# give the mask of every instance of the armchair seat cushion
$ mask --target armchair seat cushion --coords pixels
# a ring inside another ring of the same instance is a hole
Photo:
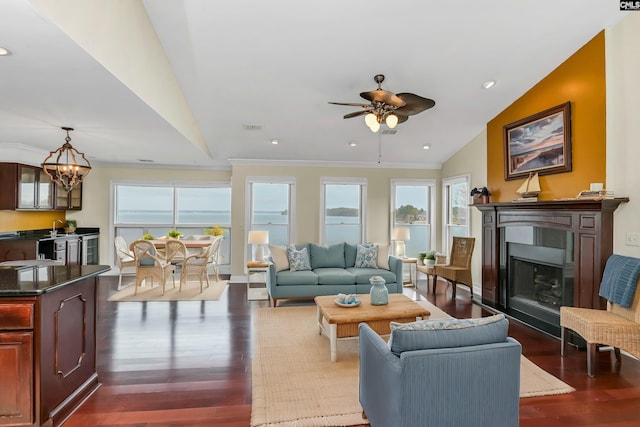
[[[352,285],[356,283],[356,276],[350,272],[342,268],[317,268],[312,271],[318,276],[318,285]]]
[[[503,313],[488,317],[475,319],[450,319],[428,320],[406,323],[391,322],[391,335],[388,344],[392,353],[398,355],[406,351],[411,351],[428,349],[451,348],[506,342],[508,330],[508,321]]]
[[[307,270],[301,271],[297,271],[293,272],[289,270],[283,270],[285,271],[278,272],[276,276],[277,278],[277,284],[280,286],[312,285],[318,285],[318,276],[312,271]]]

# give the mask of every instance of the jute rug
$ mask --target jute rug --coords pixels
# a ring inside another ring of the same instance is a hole
[[[129,301],[212,301],[219,300],[228,284],[226,280],[215,281],[215,279],[210,279],[210,287],[204,287],[202,294],[200,291],[200,281],[187,281],[181,292],[179,289],[179,281],[174,289],[171,279],[167,282],[165,294],[162,296],[162,287],[158,285],[152,287],[146,286],[139,287],[136,295],[134,295],[135,286],[132,284],[122,289],[109,297],[108,301],[118,302]]]
[[[328,337],[317,334],[316,306],[261,308],[254,312],[255,337],[252,364],[252,406],[251,427],[297,426],[347,426],[367,423],[361,416],[358,379],[359,373],[358,339],[340,340],[338,344],[338,363],[330,362]],[[521,363],[521,397],[568,393],[575,390],[522,356]],[[448,318],[447,314],[425,301],[421,301],[432,313],[431,318]]]

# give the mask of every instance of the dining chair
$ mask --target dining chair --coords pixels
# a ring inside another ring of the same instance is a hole
[[[176,270],[182,268],[182,264],[188,255],[188,251],[185,245],[182,241],[178,240],[167,240],[164,251],[164,260],[173,266],[172,277],[174,286],[175,288],[175,276]]]
[[[133,252],[129,248],[125,240],[122,236],[116,236],[114,242],[117,259],[117,265],[119,272],[119,276],[117,290],[120,290],[122,285],[122,280],[123,270],[126,268],[131,268],[136,266]]]
[[[222,237],[223,236],[216,236],[210,245],[204,248],[200,253],[188,256],[183,262],[181,274],[179,292],[186,283],[189,275],[196,275],[200,282],[200,293],[202,293],[204,281],[206,283],[207,287],[209,287],[208,268],[215,250],[216,252],[219,248],[219,243]]]
[[[216,279],[216,282],[219,281],[219,267],[220,247],[224,236],[214,236],[211,244],[212,248],[212,254],[210,258],[210,263]]]
[[[471,298],[473,298],[473,289],[471,269],[471,260],[475,242],[475,238],[465,237],[453,237],[452,247],[450,253],[449,264],[443,265],[435,265],[434,268],[433,294],[435,294],[437,281],[438,277],[442,277],[452,285],[452,299],[456,298],[457,284],[464,284],[470,288]]]
[[[154,245],[150,241],[144,240],[137,240],[131,243],[131,249],[133,252],[136,265],[136,279],[134,295],[137,294],[138,287],[148,278],[152,279],[151,286],[153,286],[153,280],[156,279],[162,284],[162,294],[164,295],[165,291],[167,274],[172,273],[174,267],[158,256]]]

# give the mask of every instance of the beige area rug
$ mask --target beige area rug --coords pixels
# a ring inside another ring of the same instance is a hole
[[[210,278],[210,287],[204,287],[202,294],[200,291],[200,281],[187,281],[181,292],[179,289],[179,283],[177,280],[175,289],[170,279],[167,283],[165,294],[162,296],[162,287],[157,285],[150,288],[147,286],[143,286],[138,289],[137,295],[134,295],[135,286],[132,284],[110,296],[107,300],[113,302],[136,301],[140,302],[145,301],[212,301],[219,300],[224,291],[228,285],[228,281],[224,280],[216,281]]]
[[[251,427],[318,426],[347,426],[367,423],[361,416],[358,379],[359,371],[358,339],[338,340],[338,362],[332,363],[329,356],[329,339],[317,334],[316,306],[296,307],[260,308],[254,312],[255,339],[252,366],[252,410]],[[522,356],[521,363],[521,397],[568,393],[575,390]],[[452,317],[426,301],[419,301],[431,311],[433,319]]]

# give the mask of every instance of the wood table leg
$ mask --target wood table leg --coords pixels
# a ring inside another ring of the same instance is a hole
[[[317,306],[317,311],[318,329],[319,327],[318,331],[319,335],[322,335],[322,322],[323,316],[320,308],[318,307]]]

